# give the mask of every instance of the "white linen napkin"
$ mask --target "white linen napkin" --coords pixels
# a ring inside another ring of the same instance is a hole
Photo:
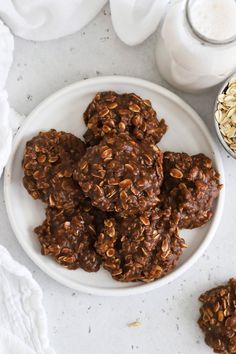
[[[76,32],[89,23],[92,18],[96,16],[108,0],[16,0],[0,0],[0,16],[9,27],[14,34],[23,38],[38,41],[55,39]],[[110,0],[112,19],[115,31],[120,39],[129,45],[136,45],[146,39],[157,27],[168,3],[168,0]]]
[[[12,141],[12,130],[10,126],[9,115],[10,110],[9,108],[7,92],[4,89],[9,70],[12,63],[13,57],[14,42],[13,37],[10,32],[8,28],[0,21],[0,81],[0,178],[2,173],[3,169],[7,162],[8,158],[10,154]]]
[[[49,346],[47,331],[47,324],[46,315],[42,303],[42,292],[39,286],[33,279],[31,274],[25,267],[14,261],[5,248],[0,245],[0,354],[54,354],[54,352]],[[22,117],[13,110],[9,108],[7,93],[4,88],[9,70],[12,62],[12,57],[14,45],[13,37],[7,27],[0,21],[0,119],[0,177],[10,154],[13,134],[20,124]]]
[[[9,107],[7,91],[4,89],[6,82],[9,70],[13,59],[14,41],[13,37],[8,28],[7,28],[0,19],[0,85],[0,177],[7,162],[11,151],[13,133],[17,130],[24,117],[20,116],[19,114]]]
[[[11,30],[16,35],[26,39],[39,41],[55,39],[64,36],[74,33],[82,28],[96,16],[108,0],[26,0],[0,0],[0,16]]]
[[[166,8],[168,4],[168,0],[110,0],[110,5],[111,9],[112,19],[113,26],[119,38],[124,42],[129,45],[136,45],[142,42],[150,35],[155,31],[161,20],[164,14]]]
[[[54,350],[50,348],[47,333],[47,321],[45,311],[42,304],[42,290],[32,277],[31,273],[22,265],[15,261],[4,247],[0,246],[0,354],[55,354]]]
[[[9,118],[9,105],[7,99],[7,94],[5,90],[0,90],[0,178],[1,176],[4,168],[8,160],[11,151],[12,139],[12,131],[10,127]]]

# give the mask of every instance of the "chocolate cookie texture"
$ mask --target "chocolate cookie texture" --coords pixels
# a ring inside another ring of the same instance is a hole
[[[83,196],[81,190],[76,182],[72,178],[74,166],[85,153],[85,145],[80,139],[69,133],[61,132],[60,133],[53,129],[47,132],[41,132],[36,136],[27,142],[23,162],[24,175],[23,182],[25,187],[31,196],[35,199],[39,199],[48,204],[52,207],[56,207],[60,209],[70,208],[78,205],[79,201]]]
[[[154,144],[158,143],[167,130],[167,126],[164,119],[158,120],[157,115],[149,100],[144,100],[136,94],[132,93],[119,94],[112,91],[102,92],[97,94],[87,108],[84,114],[84,119],[88,129],[84,136],[86,142],[90,145],[97,145],[105,135],[112,133],[119,134],[124,132],[129,133],[132,138],[139,140],[148,140]]]
[[[226,354],[236,353],[236,280],[231,278],[227,284],[210,290],[201,295],[199,299],[202,303],[202,307],[200,309],[200,316],[198,323],[205,335],[205,340],[208,345],[213,348],[215,353]]]
[[[95,252],[94,245],[96,238],[96,233],[94,221],[94,217],[80,208],[76,208],[75,210],[58,210],[55,208],[48,207],[46,211],[46,219],[41,226],[35,227],[35,232],[38,236],[41,246],[41,251],[43,255],[52,255],[58,263],[69,269],[74,269],[81,268],[89,272],[95,272],[99,270],[101,262],[99,255]]]
[[[172,213],[171,208],[164,210],[155,209],[142,215],[129,217],[124,219],[114,218],[106,219],[102,230],[95,245],[97,252],[101,255],[103,267],[109,271],[114,279],[125,282],[134,281],[139,281],[150,282],[163,276],[170,272],[175,266],[183,250],[186,246],[184,240],[180,238],[178,231],[179,214]]]
[[[160,187],[163,179],[162,164],[162,152],[154,145],[143,143],[138,143],[125,134],[121,135],[107,136],[98,145],[88,148],[85,155],[80,160],[77,168],[74,173],[74,177],[79,183],[85,195],[90,198],[93,205],[104,211],[115,212],[120,214],[121,216],[134,215],[154,207],[159,201]]]
[[[185,153],[165,152],[163,162],[164,180],[162,188],[162,201],[166,206],[170,206],[174,209],[181,212],[181,217],[179,227],[190,229],[199,227],[206,223],[213,216],[213,202],[218,196],[221,188],[220,177],[217,171],[213,168],[211,160],[203,154],[199,154],[191,156]]]

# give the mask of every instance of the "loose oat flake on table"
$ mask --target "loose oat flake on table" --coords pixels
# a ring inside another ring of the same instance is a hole
[[[151,282],[164,276],[174,269],[186,246],[179,233],[179,228],[188,228],[199,227],[210,219],[214,212],[213,203],[220,191],[219,175],[212,165],[212,161],[202,154],[191,156],[184,153],[165,152],[163,161],[163,153],[155,144],[161,139],[167,128],[164,120],[158,120],[149,100],[145,100],[134,94],[118,94],[111,91],[97,94],[84,113],[84,118],[88,128],[85,134],[86,144],[71,133],[59,132],[54,129],[40,133],[27,142],[23,159],[23,185],[34,199],[39,199],[47,205],[46,218],[41,225],[35,228],[35,232],[41,245],[41,254],[53,257],[57,263],[68,269],[80,268],[88,272],[97,272],[101,266],[108,271],[115,280],[126,282],[131,281]]]
[[[220,131],[226,143],[228,144],[232,151],[236,153],[236,77],[233,77],[229,82],[226,88],[223,93],[218,96],[217,103],[217,109],[215,113],[215,118],[218,123]]]
[[[226,284],[210,290],[201,295],[199,299],[202,303],[202,307],[200,309],[200,317],[198,321],[198,324],[205,334],[205,340],[208,345],[213,348],[215,353],[226,354],[236,353],[236,280],[231,278],[227,284]]]

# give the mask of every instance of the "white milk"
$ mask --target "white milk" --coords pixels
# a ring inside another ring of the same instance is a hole
[[[226,41],[235,36],[236,32],[236,0],[195,0],[192,4],[190,13],[190,17],[192,25],[198,32],[207,38],[211,40],[222,41]]]
[[[193,0],[189,2],[188,11],[189,20],[187,20],[186,10],[187,1],[177,0],[169,9],[160,32],[158,36],[156,54],[156,60],[161,74],[169,83],[178,88],[187,91],[198,91],[216,85],[230,75],[236,68],[236,41],[231,40],[236,36],[236,0]],[[231,43],[224,44],[221,43],[230,41]]]

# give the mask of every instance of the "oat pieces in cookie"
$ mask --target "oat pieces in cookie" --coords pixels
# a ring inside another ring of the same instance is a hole
[[[200,309],[200,316],[198,323],[205,335],[206,344],[213,348],[214,352],[224,354],[236,353],[236,280],[231,278],[227,284],[210,290],[201,295],[199,299],[202,303],[202,307]]]
[[[212,162],[209,158],[202,154],[191,156],[185,153],[166,152],[164,155],[163,165],[164,175],[164,179],[162,187],[162,200],[166,206],[170,206],[175,209],[181,212],[181,217],[179,227],[190,229],[199,227],[206,223],[213,216],[213,202],[218,197],[221,187],[219,179],[220,179],[218,172],[212,167]]]
[[[85,195],[82,200],[81,198],[80,205],[80,206],[84,212],[89,214],[94,218],[94,222],[96,233],[99,234],[103,226],[104,220],[110,215],[106,212],[103,212],[103,211],[93,206],[89,198],[85,198]]]
[[[134,138],[139,140],[148,139],[154,144],[158,143],[166,132],[167,126],[164,119],[158,120],[157,115],[149,100],[145,100],[133,93],[120,94],[110,91],[97,93],[93,100],[87,108],[84,114],[84,119],[88,129],[84,136],[86,142],[90,145],[95,145],[107,134],[112,132],[117,134],[127,132]]]
[[[72,178],[75,163],[85,154],[85,145],[80,139],[69,133],[61,132],[60,133],[53,129],[47,132],[41,132],[36,136],[27,142],[23,162],[24,175],[23,182],[25,187],[31,196],[35,199],[39,199],[53,207],[62,208],[71,208],[77,205],[82,196],[82,192],[77,183]]]
[[[98,145],[88,148],[85,154],[79,162],[77,168],[74,173],[74,177],[79,183],[85,195],[90,198],[93,205],[103,211],[116,212],[123,216],[131,215],[143,212],[155,206],[159,201],[160,186],[163,180],[162,163],[162,153],[157,147],[146,142],[142,143],[134,141],[127,135],[122,135],[106,136]]]
[[[172,212],[170,208],[165,210],[155,209],[139,216],[133,216],[123,219],[117,217],[109,218],[104,221],[104,226],[95,245],[97,252],[101,255],[103,267],[110,272],[114,279],[125,282],[134,281],[140,281],[149,282],[162,277],[173,270],[183,250],[186,246],[184,240],[179,237],[178,228],[179,215]]]
[[[41,226],[35,227],[35,232],[38,236],[41,246],[41,253],[44,255],[52,255],[58,263],[69,269],[74,269],[81,268],[88,272],[95,272],[99,270],[101,262],[100,257],[95,251],[94,247],[94,243],[96,239],[96,233],[93,216],[81,208],[62,210],[48,207],[46,210],[46,219]]]

